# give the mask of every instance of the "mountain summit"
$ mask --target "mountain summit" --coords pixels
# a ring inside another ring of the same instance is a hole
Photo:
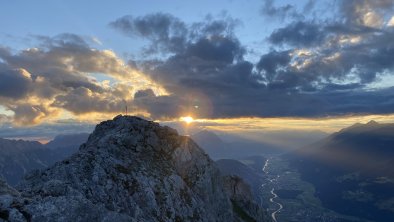
[[[0,193],[0,218],[13,221],[175,221],[266,221],[264,212],[251,200],[250,189],[238,178],[221,176],[214,162],[189,137],[181,136],[173,129],[161,126],[157,123],[130,116],[118,116],[112,120],[100,123],[89,137],[88,141],[80,147],[79,151],[71,157],[44,170],[37,170],[27,175],[19,187],[19,192],[6,192]],[[9,190],[4,183],[0,183],[2,190]]]

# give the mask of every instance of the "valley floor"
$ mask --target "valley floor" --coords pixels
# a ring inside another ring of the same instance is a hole
[[[323,207],[318,199],[314,195],[315,190],[312,184],[306,182],[301,179],[299,173],[294,169],[290,168],[287,161],[278,156],[270,156],[267,160],[261,172],[265,175],[265,183],[262,184],[261,192],[264,200],[270,200],[266,204],[267,210],[271,216],[274,222],[343,222],[360,221],[353,218],[344,216],[336,213]]]

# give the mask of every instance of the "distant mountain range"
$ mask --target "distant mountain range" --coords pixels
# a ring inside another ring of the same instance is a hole
[[[191,134],[191,138],[205,150],[211,158],[216,160],[221,159],[237,159],[250,156],[268,154],[278,154],[283,152],[282,148],[278,146],[272,144],[240,138],[236,138],[233,142],[227,142],[223,141],[220,137],[213,132],[206,130],[204,130],[192,135]]]
[[[325,139],[303,148],[293,153],[285,155],[291,162],[293,167],[296,167],[300,172],[303,179],[313,184],[316,189],[316,194],[321,200],[324,206],[337,212],[342,214],[354,216],[358,218],[382,222],[392,222],[394,219],[394,124],[380,124],[374,121],[364,124],[356,124],[331,135]]]
[[[22,178],[24,174],[33,169],[41,169],[49,166],[56,162],[64,159],[77,151],[80,145],[86,141],[89,135],[86,133],[80,133],[82,134],[59,135],[47,144],[44,145],[38,142],[34,141],[15,140],[3,139],[0,138],[0,177],[3,177],[9,184],[14,185],[18,183]]]

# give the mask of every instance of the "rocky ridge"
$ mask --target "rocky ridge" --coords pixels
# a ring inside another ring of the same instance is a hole
[[[98,125],[85,144],[81,145],[79,151],[71,157],[44,170],[36,170],[25,176],[25,180],[17,187],[18,191],[4,183],[0,183],[0,220],[21,221],[265,221],[263,212],[252,200],[249,188],[238,178],[222,177],[214,162],[189,137],[181,136],[173,129],[135,117],[125,116],[118,116],[112,120],[103,122]]]

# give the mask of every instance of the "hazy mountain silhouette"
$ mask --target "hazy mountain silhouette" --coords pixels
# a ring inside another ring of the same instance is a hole
[[[223,175],[229,175],[227,176],[235,175],[243,179],[246,183],[250,185],[256,202],[259,203],[264,203],[261,199],[261,186],[264,182],[264,176],[262,173],[262,168],[256,169],[252,166],[247,165],[238,160],[230,159],[221,159],[216,161],[216,163]],[[246,159],[253,164],[254,157],[246,158]],[[265,160],[262,156],[262,162],[264,165]],[[260,163],[260,158],[259,161]]]
[[[89,134],[87,133],[80,133],[78,134],[71,134],[59,135],[57,136],[52,140],[46,144],[45,143],[45,147],[51,149],[51,151],[55,157],[55,158],[54,162],[62,160],[69,156],[78,151],[79,146],[83,143],[87,141]]]
[[[2,139],[0,137],[0,174],[7,182],[11,184],[15,184],[20,181],[23,175],[32,169],[47,167],[52,157],[51,153],[40,143],[35,141],[12,140]]]
[[[208,154],[213,159],[236,159],[249,156],[267,154],[275,154],[283,152],[281,148],[275,145],[267,143],[245,139],[237,137],[232,137],[233,141],[231,142],[227,142],[223,141],[220,137],[213,132],[206,130],[204,130],[192,135],[191,134],[191,138],[201,146]]]
[[[4,178],[9,184],[14,185],[18,183],[25,173],[34,169],[41,169],[49,166],[58,161],[65,159],[77,151],[80,145],[86,141],[89,134],[85,133],[81,134],[59,135],[47,144],[44,145],[36,141],[12,140],[0,138],[0,176]]]

